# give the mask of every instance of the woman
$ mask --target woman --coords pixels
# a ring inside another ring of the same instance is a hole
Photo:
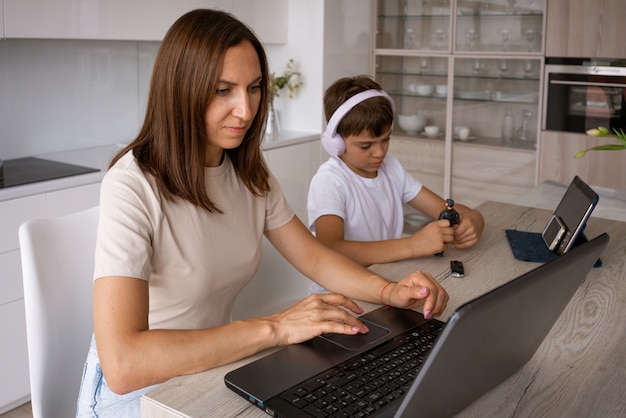
[[[297,343],[327,332],[352,334],[368,332],[367,327],[349,313],[360,314],[363,309],[347,297],[409,308],[423,305],[425,316],[441,314],[447,302],[448,295],[429,274],[415,273],[396,284],[387,281],[321,245],[298,220],[264,162],[259,146],[268,108],[268,65],[261,43],[247,27],[227,13],[197,9],[179,18],[166,34],[155,61],[145,121],[138,137],[114,158],[102,184],[94,282],[94,337],[87,361],[79,401],[79,416],[139,416],[139,396],[173,376],[199,372],[243,358],[267,348]],[[301,272],[335,293],[311,296],[282,312],[269,316],[229,322],[230,311],[236,296],[254,275],[260,261],[262,234]]]

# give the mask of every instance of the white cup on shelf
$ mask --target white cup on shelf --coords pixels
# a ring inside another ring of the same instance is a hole
[[[453,129],[457,137],[462,140],[467,140],[470,136],[470,128],[466,126],[457,126]]]
[[[440,131],[439,126],[433,125],[428,125],[430,126],[425,126],[424,131],[426,135],[430,137],[434,137],[438,135]]]

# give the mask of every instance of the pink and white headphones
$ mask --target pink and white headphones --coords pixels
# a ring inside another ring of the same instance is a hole
[[[372,97],[385,97],[391,104],[393,112],[395,113],[395,105],[393,100],[386,92],[375,89],[371,89],[359,93],[351,97],[340,106],[336,110],[331,117],[324,132],[321,137],[321,142],[325,150],[332,156],[339,156],[345,152],[345,141],[337,132],[338,125],[348,112],[358,104]]]

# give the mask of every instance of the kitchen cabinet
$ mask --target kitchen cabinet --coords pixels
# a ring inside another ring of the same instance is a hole
[[[589,185],[622,190],[626,190],[626,150],[608,151],[590,151],[583,157],[575,160],[574,156],[578,151],[598,145],[616,143],[614,138],[603,137],[597,138],[588,136],[584,134],[549,131],[543,131],[541,143],[541,159],[539,167],[539,181],[551,180],[568,185],[576,174],[584,179]]]
[[[242,319],[254,316],[269,315],[283,310],[308,295],[308,288],[311,282],[308,278],[298,271],[264,238],[262,244],[262,257],[260,266],[253,279],[237,297],[231,315],[233,319]],[[307,222],[307,197],[310,181],[323,161],[329,157],[326,153],[322,151],[318,133],[307,140],[303,138],[302,142],[291,145],[272,148],[264,148],[263,154],[272,173],[279,183],[285,196],[299,218],[306,226]],[[281,292],[275,292],[279,287]]]
[[[0,236],[0,333],[3,337],[0,348],[0,414],[28,400],[30,393],[25,319],[21,263],[18,236],[19,226],[27,220],[55,216],[60,216],[98,205],[100,183],[93,183],[70,188],[47,192],[0,202],[0,228],[3,232]]]
[[[5,38],[4,23],[4,8],[3,6],[4,0],[0,2],[0,39],[4,39]]]
[[[626,19],[626,8],[623,0],[582,1],[578,0],[548,0],[547,7],[546,56],[557,57],[569,57],[584,58],[588,57],[609,58],[626,58],[626,46],[620,33]]]
[[[224,0],[138,0],[128,1],[120,0],[98,1],[66,0],[4,0],[4,18],[5,34],[7,38],[83,39],[160,41],[173,22],[187,11],[198,8],[215,8],[231,12],[252,27],[264,43],[287,43],[287,24],[288,0],[266,0],[252,3],[241,0],[232,1]]]
[[[545,24],[545,2],[538,0],[517,1],[421,0],[392,1],[380,0],[376,2],[372,75],[394,99],[399,117],[394,126],[391,151],[415,177],[444,197],[450,197],[474,206],[487,199],[505,201],[530,190],[537,182],[537,144],[540,134],[541,94]],[[418,129],[402,127],[400,115],[408,116],[420,113],[426,120]],[[436,125],[439,131],[427,134],[423,125]]]

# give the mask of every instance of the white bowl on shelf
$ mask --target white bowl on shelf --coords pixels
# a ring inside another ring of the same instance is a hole
[[[398,114],[398,123],[401,129],[407,133],[414,135],[422,130],[426,124],[426,117],[421,114]]]
[[[419,84],[415,86],[416,92],[416,94],[420,96],[431,96],[435,88],[433,85],[427,84]]]

